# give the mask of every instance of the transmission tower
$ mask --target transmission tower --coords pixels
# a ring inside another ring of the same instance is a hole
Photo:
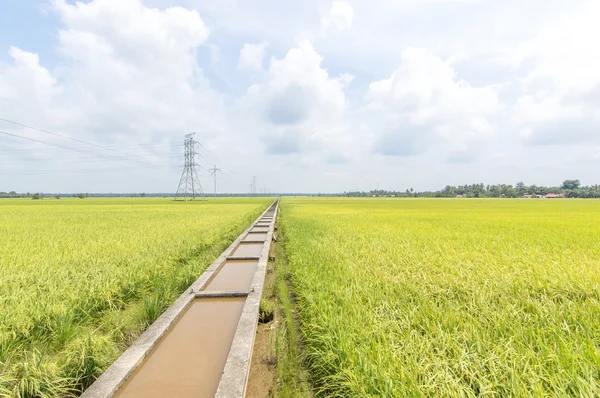
[[[216,196],[217,178],[217,171],[220,171],[220,169],[216,167],[216,163],[214,166],[214,167],[208,170],[213,176],[214,178],[214,202],[216,202]]]
[[[196,133],[193,133],[185,135],[184,145],[185,149],[184,156],[185,156],[184,167],[178,187],[174,200],[196,200],[197,197],[204,201],[206,199],[199,181],[197,169],[195,146],[197,142],[193,138]]]

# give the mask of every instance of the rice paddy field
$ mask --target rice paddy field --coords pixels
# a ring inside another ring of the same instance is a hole
[[[98,376],[152,323],[272,201],[268,199],[220,199],[215,205],[211,202],[173,202],[169,199],[63,199],[57,200],[0,199],[0,396],[33,397],[76,396]]]
[[[592,200],[542,200],[337,199],[283,198],[281,217],[291,282],[310,379],[317,396],[358,397],[600,397],[600,202]]]

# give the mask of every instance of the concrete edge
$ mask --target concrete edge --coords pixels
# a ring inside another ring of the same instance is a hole
[[[247,297],[249,294],[249,292],[239,291],[204,291],[195,293],[195,298],[199,299],[204,298],[218,298],[239,297]]]
[[[220,398],[244,398],[251,364],[254,343],[258,322],[259,309],[269,256],[270,247],[274,230],[275,218],[278,211],[279,200],[275,204],[274,217],[270,223],[266,241],[263,247],[258,265],[252,282],[250,291],[244,305],[238,325],[215,397]]]
[[[233,261],[238,260],[255,261],[259,261],[260,259],[260,257],[247,256],[229,256],[225,259],[227,260],[231,260]]]
[[[135,370],[139,366],[161,339],[166,334],[196,297],[195,293],[199,291],[227,259],[229,255],[238,247],[242,239],[270,209],[272,204],[246,229],[242,232],[200,276],[184,293],[155,320],[121,356],[89,387],[85,390],[80,397],[85,398],[108,398],[113,396]]]

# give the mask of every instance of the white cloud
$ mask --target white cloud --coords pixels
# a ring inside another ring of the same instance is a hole
[[[62,0],[56,0],[53,4],[66,28],[59,30],[59,53],[66,59],[45,81],[58,80],[64,89],[52,99],[60,105],[65,117],[63,123],[71,129],[104,132],[95,139],[102,140],[108,135],[123,135],[128,139],[135,137],[143,139],[159,132],[163,134],[170,132],[180,135],[185,124],[193,123],[212,124],[216,119],[199,117],[196,109],[212,109],[213,115],[218,115],[219,96],[212,91],[196,60],[196,50],[208,39],[209,31],[197,12],[178,7],[161,10],[146,7],[138,0],[95,0],[91,2],[70,4]]]
[[[524,43],[510,54],[516,65],[533,65],[519,81],[521,93],[513,106],[512,121],[530,132],[524,138],[530,144],[600,143],[600,117],[597,112],[600,102],[600,49],[597,45],[597,37],[600,37],[600,26],[597,22],[600,15],[600,3],[596,1],[587,1],[544,29],[533,39]]]
[[[333,28],[339,31],[350,29],[354,18],[354,12],[352,7],[346,1],[340,0],[334,0],[328,12],[321,18],[321,22],[323,33],[332,28]]]
[[[379,115],[383,130],[389,130],[384,136],[379,151],[386,154],[408,155],[422,152],[432,139],[432,135],[438,139],[443,138],[452,146],[465,147],[471,140],[476,140],[492,132],[494,128],[489,118],[500,110],[501,106],[498,99],[498,90],[492,86],[475,87],[461,79],[457,79],[454,69],[448,64],[427,50],[415,48],[408,48],[402,53],[400,65],[389,78],[370,83],[366,97],[366,109],[374,111]]]
[[[13,46],[9,51],[9,55],[12,59],[12,64],[8,66],[3,70],[0,69],[0,104],[4,112],[9,112],[25,117],[31,117],[31,113],[36,114],[48,112],[52,104],[52,99],[60,93],[61,89],[56,80],[47,69],[40,65],[38,55],[25,51]]]
[[[261,70],[262,68],[263,59],[265,55],[268,44],[267,42],[263,42],[258,44],[253,44],[245,43],[243,47],[240,52],[238,63],[238,69],[242,69]]]
[[[321,65],[323,57],[317,53],[309,41],[301,41],[297,48],[290,49],[283,59],[272,58],[270,64],[267,83],[254,85],[249,88],[248,93],[252,100],[261,103],[264,120],[273,125],[294,125],[309,122],[326,121],[339,114],[343,111],[346,104],[346,99],[343,89],[344,85],[351,79],[345,74],[337,78],[332,78]]]
[[[316,52],[312,44],[307,41],[301,41],[296,48],[290,49],[282,59],[271,58],[266,82],[249,87],[245,98],[245,102],[258,125],[266,132],[263,137],[268,152],[278,154],[297,153],[322,148],[323,140],[330,141],[332,134],[337,135],[342,118],[348,105],[344,89],[353,79],[353,75],[343,74],[333,78],[322,65],[323,57]]]

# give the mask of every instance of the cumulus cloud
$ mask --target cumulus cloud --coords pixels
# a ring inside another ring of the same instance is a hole
[[[12,63],[7,66],[4,70],[0,69],[0,100],[1,108],[6,112],[10,111],[17,115],[24,116],[32,111],[36,114],[44,113],[48,113],[51,107],[53,98],[60,93],[61,89],[57,82],[48,69],[40,65],[38,54],[28,52],[14,46],[9,49],[9,55],[12,59]]]
[[[444,139],[454,145],[464,143],[493,132],[493,125],[490,119],[500,108],[497,89],[492,86],[474,87],[464,80],[458,79],[452,66],[427,50],[415,48],[408,48],[402,53],[400,65],[389,78],[372,82],[369,86],[366,98],[366,108],[376,112],[387,122],[386,132],[377,148],[378,152],[390,155],[395,154],[402,155],[413,154],[425,149],[423,140]],[[405,149],[394,149],[394,145],[403,146]]]
[[[600,117],[597,110],[600,105],[600,53],[596,41],[600,34],[600,26],[597,21],[600,10],[600,3],[593,1],[587,1],[555,23],[543,30],[534,38],[518,47],[511,55],[515,65],[533,65],[519,81],[521,93],[517,99],[513,108],[512,121],[525,131],[523,137],[526,143],[536,145],[600,142]]]
[[[62,0],[55,0],[52,4],[65,26],[58,34],[58,51],[63,61],[52,72],[40,66],[37,55],[13,47],[10,52],[15,64],[0,73],[4,93],[9,93],[18,87],[18,99],[25,103],[12,102],[14,112],[9,112],[15,118],[19,116],[18,107],[29,113],[36,108],[53,106],[58,109],[63,120],[45,121],[44,125],[49,127],[63,127],[67,130],[82,130],[94,134],[97,141],[109,140],[108,136],[147,139],[158,133],[163,137],[173,134],[181,135],[185,124],[192,122],[212,125],[218,112],[219,97],[210,87],[196,61],[196,50],[208,39],[209,31],[197,11],[174,7],[163,10],[145,7],[139,0],[95,0],[87,3],[79,2],[72,4]],[[198,117],[198,108],[212,109],[211,119]],[[21,76],[21,83],[14,76]]]
[[[253,44],[245,43],[243,47],[240,52],[238,63],[238,69],[262,70],[263,59],[265,55],[268,44],[269,43],[264,42],[257,44]]]
[[[323,57],[317,53],[309,41],[301,41],[297,47],[288,51],[284,58],[280,59],[275,58],[271,59],[267,81],[261,84],[255,84],[248,89],[247,100],[258,107],[264,121],[274,126],[298,125],[304,123],[316,124],[325,123],[339,116],[343,111],[346,105],[346,97],[344,93],[344,87],[350,80],[347,75],[332,77],[321,65]]]
[[[330,76],[327,70],[322,67],[323,58],[308,41],[301,41],[297,47],[289,50],[283,59],[271,58],[267,77],[265,82],[253,85],[249,88],[245,98],[247,105],[255,111],[251,112],[258,117],[258,122],[266,124],[265,128],[268,130],[267,141],[272,139],[280,143],[276,145],[269,144],[269,151],[285,153],[300,150],[307,147],[306,141],[314,140],[317,135],[314,130],[324,125],[338,122],[347,105],[344,88],[352,79],[346,74],[335,77]]]
[[[346,30],[351,28],[354,15],[353,8],[346,1],[340,0],[334,0],[328,12],[321,19],[322,32],[326,32],[331,29],[334,29],[338,31]]]
[[[261,137],[269,154],[286,154],[310,152],[314,156],[324,158],[331,155],[337,149],[345,146],[348,142],[346,123],[348,103],[344,89],[352,82],[353,76],[346,73],[333,76],[322,66],[323,58],[309,41],[300,41],[296,47],[289,50],[283,58],[271,58],[265,81],[250,86],[244,98],[246,112],[253,121],[255,128],[262,131]]]

